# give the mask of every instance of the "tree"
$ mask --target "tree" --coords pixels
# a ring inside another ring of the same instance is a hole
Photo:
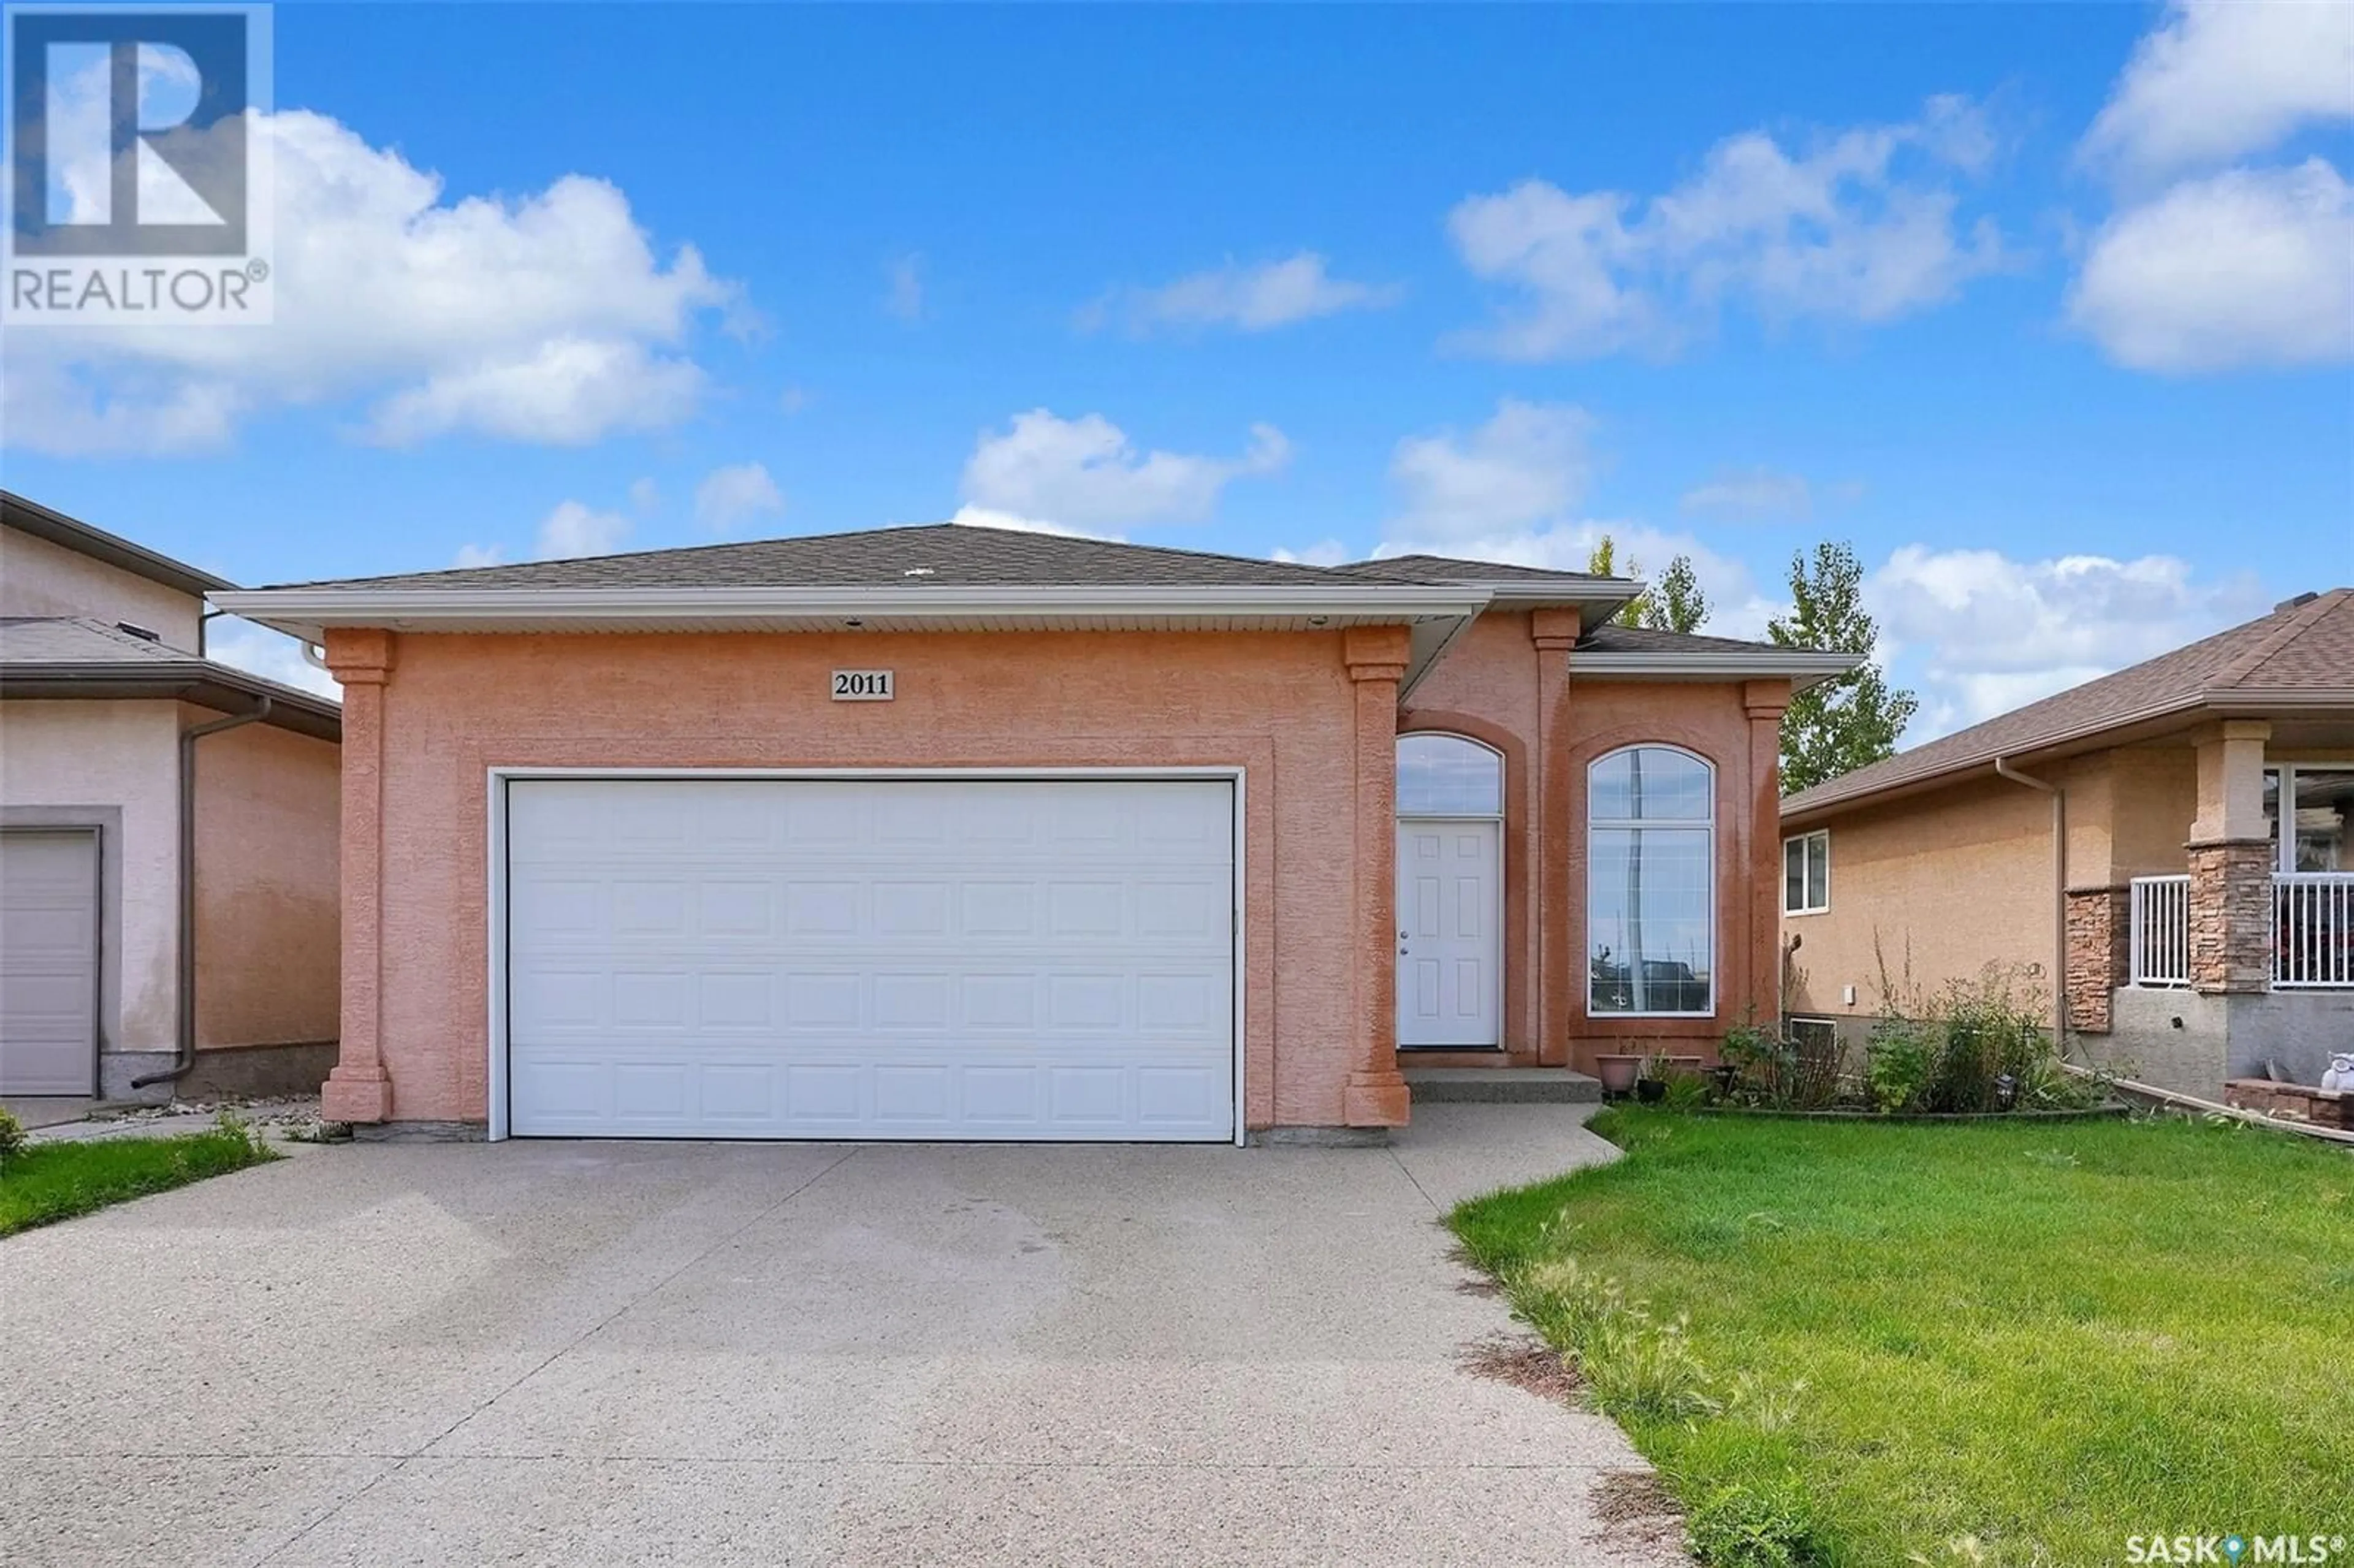
[[[1696,630],[1706,620],[1710,607],[1699,586],[1690,556],[1681,554],[1672,558],[1660,578],[1622,607],[1612,618],[1613,623],[1688,633]],[[1606,533],[1591,548],[1586,570],[1593,575],[1639,577],[1643,568],[1629,556],[1621,574],[1616,567],[1615,538]]]
[[[1678,555],[1642,597],[1641,626],[1680,633],[1693,633],[1706,621],[1710,606],[1699,585],[1691,557],[1687,555]]]
[[[1816,546],[1811,567],[1803,553],[1793,556],[1788,582],[1794,606],[1789,615],[1769,620],[1768,636],[1777,646],[1850,652],[1868,656],[1854,671],[1818,683],[1794,695],[1781,727],[1781,784],[1785,794],[1799,790],[1893,755],[1903,730],[1919,705],[1914,693],[1891,687],[1872,653],[1878,635],[1875,621],[1861,607],[1861,570],[1851,545],[1826,541]]]

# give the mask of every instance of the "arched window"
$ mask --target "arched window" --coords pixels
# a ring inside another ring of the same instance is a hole
[[[1713,1012],[1713,768],[1689,752],[1662,746],[1637,746],[1608,754],[1590,765],[1588,887],[1589,1012],[1595,1014],[1706,1015]]]
[[[1501,816],[1503,808],[1502,758],[1493,748],[1458,736],[1440,733],[1416,733],[1399,737],[1396,748],[1396,813],[1403,817],[1435,816]]]

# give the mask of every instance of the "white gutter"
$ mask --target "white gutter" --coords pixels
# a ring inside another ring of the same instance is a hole
[[[1480,588],[1338,583],[1215,588],[1160,586],[1024,587],[949,585],[928,587],[576,588],[290,588],[219,591],[209,597],[217,608],[314,641],[328,626],[429,630],[516,621],[539,625],[571,620],[604,623],[832,620],[966,620],[992,618],[1076,617],[1169,619],[1249,618],[1408,624],[1420,620],[1477,616],[1491,597]]]
[[[1797,690],[1849,672],[1863,662],[1864,655],[1809,650],[1762,649],[1756,652],[1648,652],[1571,651],[1567,656],[1572,673],[1597,677],[1632,679],[1710,681],[1747,678],[1790,678]]]

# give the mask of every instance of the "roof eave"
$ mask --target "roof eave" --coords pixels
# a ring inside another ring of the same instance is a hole
[[[147,662],[115,664],[60,662],[13,662],[0,665],[0,700],[149,700],[183,701],[225,714],[249,713],[262,695],[272,701],[265,723],[329,741],[340,741],[342,708],[334,700],[226,666],[184,662]]]
[[[1760,650],[1756,652],[1715,651],[1644,651],[1572,650],[1567,656],[1572,675],[1612,680],[1712,682],[1742,679],[1789,679],[1795,693],[1849,672],[1862,663],[1864,655],[1803,650]]]
[[[193,597],[237,588],[235,584],[12,493],[0,493],[0,523],[12,529]]]
[[[1524,579],[1480,580],[1472,585],[1489,592],[1492,608],[1520,609],[1544,608],[1574,608],[1579,612],[1582,624],[1592,627],[1606,622],[1646,590],[1646,584],[1630,581],[1602,587],[1547,583]]]
[[[215,607],[315,643],[331,626],[422,631],[730,628],[793,630],[852,622],[903,625],[1083,623],[1168,624],[1200,621],[1316,630],[1362,624],[1404,624],[1478,615],[1490,597],[1483,588],[1338,583],[1193,588],[940,586],[928,588],[828,587],[722,588],[293,588],[223,591],[210,596]]]
[[[2233,686],[2210,689],[2150,704],[2099,725],[2049,736],[2021,746],[1962,754],[1946,766],[1885,783],[1841,789],[1837,779],[1784,800],[1781,820],[1787,824],[1809,822],[1841,810],[1904,799],[1980,776],[1993,777],[1995,758],[2029,766],[2150,738],[2203,719],[2341,713],[2354,715],[2354,688],[2272,688]]]

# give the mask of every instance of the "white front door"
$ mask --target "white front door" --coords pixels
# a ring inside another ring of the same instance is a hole
[[[1234,1134],[1234,789],[1228,781],[1195,779],[515,779],[506,801],[510,1086],[514,1133],[560,1137],[1225,1141]]]
[[[1398,1044],[1403,1047],[1483,1048],[1500,1044],[1500,823],[1490,820],[1401,819],[1397,827],[1396,901],[1400,937],[1397,968]]]

